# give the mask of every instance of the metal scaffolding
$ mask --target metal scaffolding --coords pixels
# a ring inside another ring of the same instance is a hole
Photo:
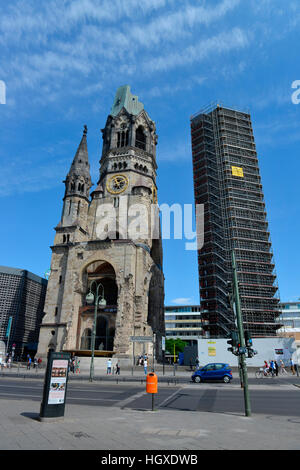
[[[278,290],[264,199],[253,132],[249,113],[238,111],[218,105],[212,104],[191,117],[191,126],[195,203],[204,205],[204,245],[198,254],[201,305],[207,312],[206,327],[211,336],[218,337],[226,336],[233,327],[234,321],[233,315],[228,305],[228,282],[231,278],[232,269],[231,262],[231,251],[235,251],[244,327],[251,332],[253,336],[274,336],[280,326],[275,320],[280,315]]]

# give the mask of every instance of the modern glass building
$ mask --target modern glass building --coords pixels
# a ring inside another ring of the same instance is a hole
[[[46,290],[48,281],[26,270],[12,268],[4,266],[0,266],[0,341],[4,341],[6,345],[6,352],[10,353],[14,353],[15,357],[26,356],[27,353],[34,355],[37,349],[41,321],[42,321]]]
[[[204,329],[212,337],[226,337],[235,326],[233,311],[228,302],[229,289],[228,284],[232,279],[232,251],[235,252],[244,328],[256,337],[275,336],[279,325],[276,319],[280,315],[278,289],[264,197],[250,114],[215,104],[191,116],[191,131],[195,203],[204,205],[204,245],[198,253],[201,308],[206,311]]]
[[[278,333],[300,332],[300,298],[297,302],[281,302],[280,306],[281,314],[278,320],[282,326]]]
[[[186,342],[190,346],[197,344],[197,339],[203,335],[202,316],[200,306],[191,305],[187,306],[165,306],[165,324],[166,340],[171,338],[175,339],[179,338]]]

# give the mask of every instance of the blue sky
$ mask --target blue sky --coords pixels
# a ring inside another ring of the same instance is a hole
[[[152,119],[156,121],[159,139],[157,147],[159,203],[193,203],[192,163],[190,141],[190,116],[207,104],[219,100],[228,106],[250,111],[252,118],[268,215],[281,299],[286,301],[300,298],[299,279],[299,182],[300,106],[292,103],[292,83],[300,78],[299,52],[300,6],[298,1],[260,0],[150,0],[50,0],[43,2],[28,0],[12,1],[0,4],[0,79],[6,84],[6,104],[0,104],[0,199],[2,214],[0,264],[27,269],[42,276],[50,265],[54,228],[60,219],[65,178],[82,135],[83,125],[88,125],[88,146],[93,182],[97,183],[102,139],[100,129],[104,127],[117,87],[129,83],[132,93],[137,95]],[[185,240],[164,241],[164,270],[166,281],[166,303],[199,303],[199,296],[196,252],[185,251]]]

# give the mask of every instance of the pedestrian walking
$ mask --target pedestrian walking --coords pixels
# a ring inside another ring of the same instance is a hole
[[[279,367],[277,361],[276,360],[274,361],[275,367],[275,373],[276,377],[278,377]]]
[[[118,362],[116,364],[116,375],[120,375],[120,366]]]
[[[147,359],[144,359],[144,373],[147,374]]]
[[[34,356],[33,367],[35,370],[37,367],[38,362],[37,364],[37,358],[35,357]]]
[[[8,358],[8,366],[9,370],[11,368],[11,364],[12,360],[10,355]]]
[[[273,378],[275,374],[275,365],[273,360],[271,360],[270,363],[269,371],[271,374]]]
[[[28,354],[27,359],[27,370],[30,370],[32,361],[30,354],[29,356]]]
[[[196,357],[196,370],[199,370],[199,359],[200,358]]]
[[[292,358],[290,360],[290,366],[292,374],[295,375],[295,373],[294,362]]]
[[[42,360],[39,356],[37,363],[38,361],[37,367],[40,368],[41,366]]]
[[[288,374],[285,368],[284,362],[281,360],[280,361],[280,372],[282,375],[285,374],[287,375]]]
[[[80,375],[80,361],[78,358],[75,365],[75,371],[76,375],[78,372]]]
[[[107,375],[110,375],[111,373],[112,362],[110,358],[107,360]]]

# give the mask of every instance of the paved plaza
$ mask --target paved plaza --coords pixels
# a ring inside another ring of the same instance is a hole
[[[300,450],[299,418],[295,416],[285,416],[258,414],[253,413],[250,418],[240,413],[170,410],[159,408],[154,411],[130,408],[130,403],[141,395],[142,391],[129,399],[115,403],[110,406],[91,406],[66,403],[64,419],[51,422],[39,422],[40,401],[36,400],[0,397],[0,450],[120,450],[196,450],[220,450],[255,449]],[[280,389],[267,380],[264,385],[252,386],[257,390]],[[291,383],[284,383],[281,387],[295,391],[300,389]],[[179,384],[183,393],[190,384]],[[20,379],[24,388],[27,380]],[[129,381],[127,387],[134,387]],[[161,386],[168,387],[167,383]]]

